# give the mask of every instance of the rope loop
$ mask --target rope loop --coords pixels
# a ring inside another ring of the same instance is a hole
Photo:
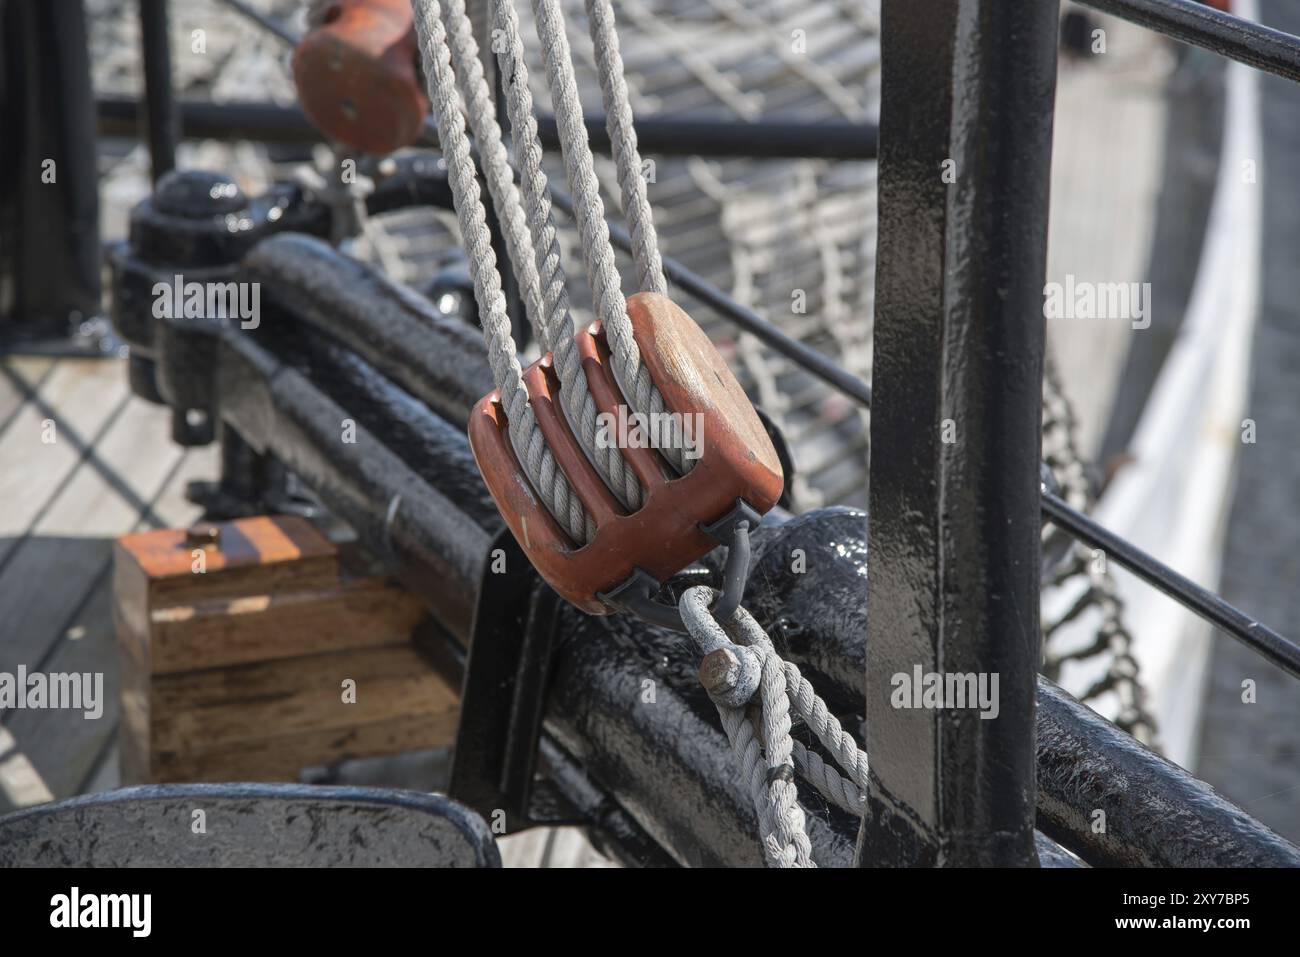
[[[867,757],[795,666],[781,659],[768,635],[748,611],[738,606],[728,620],[719,621],[710,609],[719,593],[706,586],[695,586],[683,593],[679,606],[682,619],[702,659],[699,678],[718,710],[722,725],[742,766],[742,777],[748,782],[759,825],[761,840],[771,866],[812,866],[803,812],[793,780],[796,771],[831,804],[857,817],[865,814],[868,768]],[[843,775],[817,753],[791,738],[792,712],[799,717],[847,775]]]

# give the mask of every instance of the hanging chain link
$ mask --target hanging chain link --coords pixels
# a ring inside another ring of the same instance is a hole
[[[1108,651],[1111,655],[1106,672],[1079,697],[1086,702],[1113,691],[1120,701],[1115,724],[1149,746],[1156,748],[1157,724],[1147,708],[1147,692],[1141,682],[1138,663],[1132,653],[1133,637],[1124,621],[1124,605],[1104,554],[1095,553],[1082,543],[1071,542],[1068,554],[1049,584],[1059,587],[1080,579],[1086,581],[1086,588],[1078,600],[1056,622],[1043,622],[1045,674],[1056,681],[1065,662],[1089,660]],[[1076,439],[1076,421],[1072,407],[1064,393],[1056,366],[1050,354],[1045,355],[1043,385],[1043,456],[1069,505],[1086,512],[1093,503],[1092,487]],[[1101,618],[1094,641],[1081,648],[1063,651],[1051,640],[1066,625],[1091,608],[1097,608]],[[1048,543],[1055,530],[1051,525],[1044,527],[1044,545]]]

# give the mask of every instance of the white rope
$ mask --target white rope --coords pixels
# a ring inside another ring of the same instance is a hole
[[[678,604],[682,619],[702,655],[725,648],[735,656],[740,666],[729,671],[725,685],[708,689],[748,784],[767,861],[771,866],[812,866],[810,843],[791,773],[796,770],[830,802],[854,815],[863,816],[867,783],[867,755],[858,747],[794,665],[781,659],[765,632],[742,606],[725,626],[715,620],[709,608],[717,593],[705,585],[686,590]],[[848,779],[790,736],[792,709],[801,716],[835,760],[849,773]],[[755,691],[747,663],[757,656],[762,671],[757,687],[759,706],[756,710],[747,703]]]
[[[597,410],[578,356],[567,292],[567,282],[554,221],[548,181],[542,166],[542,151],[514,0],[497,0],[493,22],[494,43],[508,111],[520,178],[520,188],[526,208],[535,264],[532,270],[540,291],[540,321],[538,335],[544,349],[552,353],[554,366],[561,383],[561,404],[570,428],[603,481],[629,512],[638,509],[642,502],[641,485],[614,442],[597,442]]]
[[[816,753],[807,749],[799,741],[794,741],[793,757],[796,768],[802,777],[810,783],[830,802],[845,811],[859,817],[863,816],[865,804],[865,793],[859,790]]]
[[[640,290],[666,294],[667,288],[640,155],[611,0],[585,0],[609,135],[624,209],[633,243],[633,254]]]
[[[595,526],[559,469],[537,425],[523,382],[487,224],[450,61],[451,55],[437,0],[414,0],[414,12],[430,100],[448,168],[449,179],[479,309],[490,366],[505,409],[512,445],[535,490],[561,526],[577,541],[583,544],[594,536]]]
[[[563,17],[557,0],[531,0],[554,111],[569,188],[573,196],[574,212],[598,316],[604,326],[613,356],[612,371],[632,411],[658,419],[672,435],[657,448],[679,474],[686,472],[694,463],[685,457],[674,418],[666,418],[663,399],[644,365],[630,323],[604,215],[604,208],[589,146]]]
[[[509,258],[514,270],[530,324],[542,336],[543,329],[556,336],[560,333],[547,329],[547,317],[543,314],[540,301],[540,281],[536,266],[531,235],[505,147],[501,130],[464,0],[441,0],[442,18],[448,37],[452,69],[465,104],[469,128],[477,145],[485,178],[505,240]]]

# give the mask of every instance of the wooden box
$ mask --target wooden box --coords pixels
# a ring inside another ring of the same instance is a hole
[[[122,662],[122,783],[190,781],[294,781],[302,768],[347,759],[444,746],[453,742],[458,715],[458,690],[416,653],[409,636],[425,614],[419,601],[383,576],[342,576],[338,549],[303,518],[281,516],[250,518],[187,530],[165,529],[121,537],[114,551],[114,615]]]

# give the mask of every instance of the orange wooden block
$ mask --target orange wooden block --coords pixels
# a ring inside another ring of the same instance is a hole
[[[114,613],[121,658],[122,712],[120,748],[124,781],[296,780],[300,768],[353,758],[446,746],[454,736],[460,708],[451,668],[431,667],[409,639],[426,612],[421,601],[381,574],[349,575],[335,545],[300,516],[273,516],[123,536],[115,547]],[[353,682],[354,698],[343,697],[343,682]]]

